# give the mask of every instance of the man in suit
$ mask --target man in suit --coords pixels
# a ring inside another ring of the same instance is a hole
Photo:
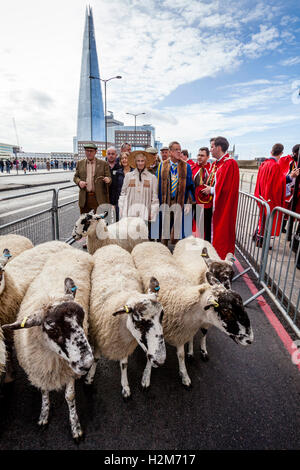
[[[87,213],[94,209],[96,211],[100,204],[109,204],[109,186],[111,183],[111,175],[109,166],[107,162],[96,158],[97,148],[96,144],[92,142],[84,144],[86,158],[77,162],[75,174],[73,180],[80,188],[79,197],[79,203],[80,213]]]

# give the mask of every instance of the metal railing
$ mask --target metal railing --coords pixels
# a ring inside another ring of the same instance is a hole
[[[5,202],[10,200],[14,200],[19,198],[30,197],[47,193],[53,194],[49,199],[41,204],[50,205],[45,209],[38,212],[7,223],[0,226],[0,235],[11,233],[20,234],[27,237],[32,241],[34,245],[51,240],[64,240],[70,237],[75,222],[79,215],[78,206],[78,188],[75,184],[56,189],[50,189],[19,194],[14,196],[1,198],[0,202]]]
[[[241,273],[234,277],[233,281],[251,270],[256,276],[261,288],[257,293],[244,302],[245,306],[264,293],[268,294],[296,334],[300,337],[300,320],[299,316],[300,296],[300,244],[297,239],[300,235],[300,215],[278,206],[270,213],[269,205],[250,194],[240,191],[236,227],[236,248],[247,263],[248,267]],[[262,239],[257,239],[256,233],[260,216],[260,226],[264,228],[264,235]],[[271,235],[279,233],[278,237]],[[262,245],[259,240],[263,240]]]
[[[249,173],[241,173],[240,182],[240,187],[239,185],[240,191],[246,191],[250,193],[251,194],[253,193],[255,188],[256,178],[257,174],[254,173],[250,174],[250,179],[249,177]]]

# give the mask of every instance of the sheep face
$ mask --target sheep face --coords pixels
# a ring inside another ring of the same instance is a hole
[[[221,262],[215,261],[211,263],[209,267],[209,271],[213,274],[213,276],[217,279],[223,284],[226,289],[230,289],[231,287],[231,282],[234,275],[234,271],[232,267],[226,262]]]
[[[73,300],[76,292],[76,287],[72,279],[66,277],[65,284],[65,297],[60,301],[44,306],[41,311],[24,318],[22,322],[19,321],[9,325],[3,325],[3,330],[7,329],[14,330],[38,326],[42,327],[43,337],[48,348],[67,361],[71,369],[78,375],[84,375],[89,370],[93,363],[93,354],[83,328],[84,311],[80,305]]]
[[[253,342],[253,332],[251,327],[249,318],[243,305],[242,299],[238,293],[229,289],[225,289],[221,283],[208,272],[206,275],[208,282],[213,286],[212,290],[215,301],[205,307],[209,321],[212,324],[228,335],[237,343],[246,346]]]
[[[76,222],[72,232],[72,237],[76,240],[78,240],[82,238],[87,236],[89,229],[93,223],[105,218],[108,214],[107,210],[103,214],[99,215],[95,214],[93,210],[88,213],[84,214],[81,215]]]
[[[9,260],[11,256],[11,255],[8,249],[4,249],[3,252],[3,253],[0,259],[0,296],[4,290],[5,286],[5,266]]]
[[[146,354],[148,359],[153,367],[156,367],[163,364],[166,358],[166,351],[162,328],[163,310],[161,305],[157,300],[157,294],[141,294],[138,299],[129,299],[127,305],[121,310],[115,313],[114,315],[127,312],[128,314],[126,325],[128,329]]]

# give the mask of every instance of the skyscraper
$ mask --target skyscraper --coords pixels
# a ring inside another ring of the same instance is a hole
[[[77,142],[82,141],[88,141],[105,142],[105,119],[104,115],[102,94],[95,37],[94,28],[93,16],[91,7],[87,7],[86,11],[85,26],[83,40],[81,68],[79,98],[78,107],[77,130]]]

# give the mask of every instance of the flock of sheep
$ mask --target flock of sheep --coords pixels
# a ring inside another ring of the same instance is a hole
[[[85,375],[85,384],[91,384],[95,375],[97,362],[101,356],[120,363],[122,396],[127,399],[131,394],[127,373],[128,358],[139,344],[146,354],[146,363],[141,382],[143,389],[150,387],[151,369],[164,363],[166,356],[165,342],[176,347],[181,381],[186,388],[192,384],[185,363],[185,343],[188,343],[188,357],[193,356],[193,338],[201,328],[202,334],[200,349],[203,360],[208,360],[206,340],[208,327],[215,326],[241,345],[252,344],[253,333],[240,295],[231,289],[233,256],[229,254],[223,262],[209,243],[197,238],[189,237],[178,242],[172,255],[167,247],[158,242],[149,242],[147,227],[141,219],[129,218],[108,226],[104,222],[105,215],[90,214],[82,214],[74,226],[73,238],[88,237],[88,253],[56,240],[35,246],[26,238],[18,235],[0,236],[0,327],[0,372],[3,383],[14,379],[11,357],[14,346],[18,361],[32,384],[41,390],[42,402],[39,425],[48,424],[50,402],[48,392],[65,388],[65,396],[69,409],[69,419],[73,438],[78,441],[82,435],[75,402],[75,379]]]

